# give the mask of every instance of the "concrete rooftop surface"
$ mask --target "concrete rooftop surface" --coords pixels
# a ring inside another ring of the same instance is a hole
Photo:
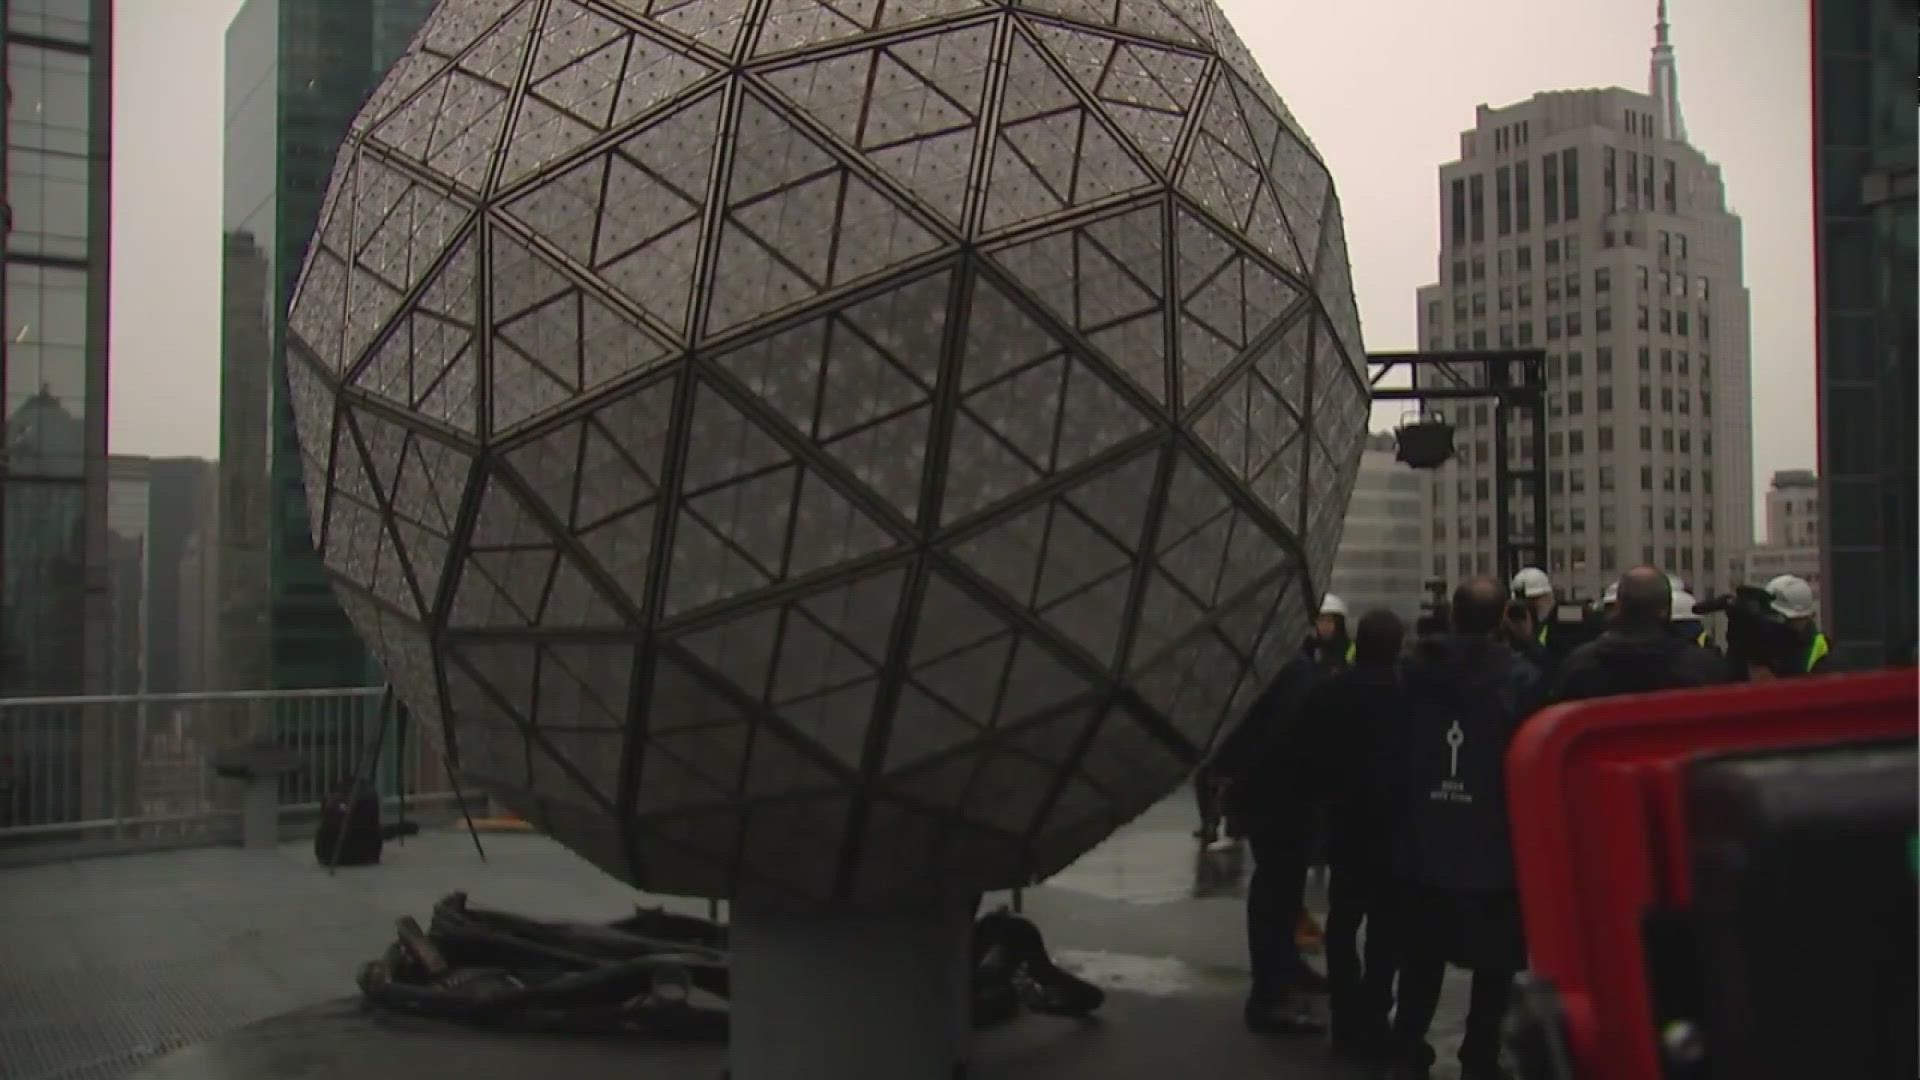
[[[238,1075],[207,1048],[175,1053],[210,1039],[272,1038],[286,1077],[363,1079],[362,1068],[343,1047],[373,1028],[338,1000],[356,995],[355,972],[393,941],[395,919],[411,914],[425,924],[435,900],[465,890],[475,905],[546,919],[610,922],[640,904],[705,915],[706,903],[638,894],[540,835],[485,834],[485,863],[460,828],[431,828],[414,839],[388,844],[382,864],[328,873],[315,862],[309,842],[261,852],[214,848],[136,854],[0,870],[0,1080],[121,1080],[134,1077],[213,1080]],[[1212,1079],[1347,1076],[1318,1044],[1265,1041],[1239,1026],[1239,1006],[1246,987],[1243,850],[1201,855],[1192,837],[1192,798],[1171,797],[1047,884],[1024,894],[1023,905],[1062,962],[1110,990],[1110,1001],[1095,1025],[1032,1016],[982,1037],[976,1072],[983,1077],[1160,1076],[1203,1065]],[[632,1056],[652,1051],[603,1043],[582,1051],[414,1023],[408,1044],[442,1075],[462,1055],[484,1058],[583,1053],[576,1076],[698,1076],[692,1057],[662,1071],[632,1069]],[[1457,1041],[1465,984],[1450,980],[1435,1043]],[[391,1044],[380,1052],[398,1075],[422,1075],[399,1067]],[[1451,1046],[1443,1046],[1438,1078],[1450,1076]],[[294,1026],[263,1020],[306,1009]],[[699,1050],[693,1058],[720,1062],[719,1052]]]

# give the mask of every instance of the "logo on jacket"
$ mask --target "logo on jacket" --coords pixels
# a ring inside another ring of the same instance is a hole
[[[1449,750],[1449,777],[1441,781],[1438,788],[1430,792],[1431,801],[1470,804],[1475,800],[1459,777],[1460,752],[1466,740],[1466,734],[1460,723],[1456,719],[1445,734],[1445,741]]]

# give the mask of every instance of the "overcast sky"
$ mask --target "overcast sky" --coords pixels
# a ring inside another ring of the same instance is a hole
[[[1415,348],[1415,289],[1434,279],[1438,245],[1437,166],[1457,155],[1459,130],[1472,126],[1476,104],[1507,105],[1540,90],[1619,85],[1645,91],[1655,0],[1222,0],[1278,90],[1325,154],[1341,193],[1367,347],[1374,350]],[[215,455],[218,446],[219,274],[224,31],[240,0],[119,0],[117,35],[111,432],[115,453]],[[1808,15],[1806,0],[1671,0],[1684,114],[1693,143],[1724,168],[1730,206],[1745,219],[1747,283],[1752,295],[1756,498],[1774,469],[1815,465]]]

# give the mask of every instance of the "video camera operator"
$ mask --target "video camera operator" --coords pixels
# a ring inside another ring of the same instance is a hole
[[[1724,613],[1727,618],[1727,655],[1737,677],[1751,682],[1829,673],[1828,641],[1814,624],[1811,586],[1799,577],[1784,575],[1771,580],[1766,587],[1741,586],[1732,594],[1695,606],[1698,614]]]

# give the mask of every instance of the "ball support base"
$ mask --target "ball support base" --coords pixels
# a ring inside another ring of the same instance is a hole
[[[731,978],[730,1080],[955,1080],[966,1075],[971,1045],[972,929],[976,905],[969,899],[957,899],[938,908],[880,915],[836,907],[773,908],[736,904],[730,922]]]

